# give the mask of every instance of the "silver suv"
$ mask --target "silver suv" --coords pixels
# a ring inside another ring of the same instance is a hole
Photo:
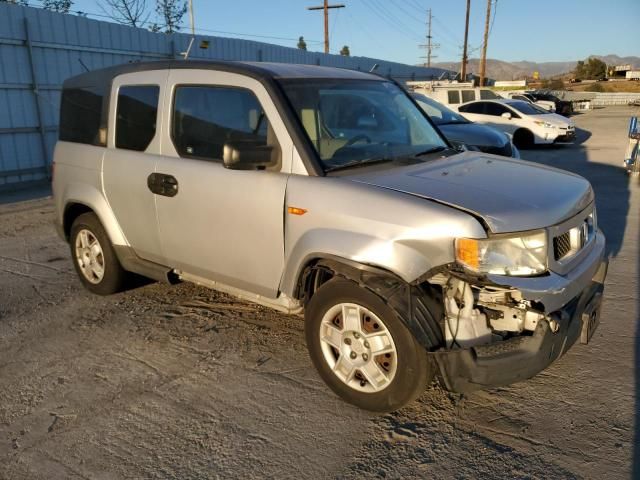
[[[262,63],[171,61],[124,65],[83,74],[65,81],[62,95],[60,137],[55,150],[54,192],[59,233],[69,243],[76,271],[85,287],[98,294],[110,294],[125,288],[129,271],[165,282],[193,282],[289,313],[303,313],[310,356],[324,382],[348,402],[373,411],[392,411],[412,401],[438,376],[442,384],[456,393],[503,385],[530,378],[563,354],[579,338],[586,344],[598,323],[606,268],[604,235],[598,230],[592,187],[584,178],[563,171],[491,154],[455,151],[413,99],[393,81],[372,74],[316,66]]]

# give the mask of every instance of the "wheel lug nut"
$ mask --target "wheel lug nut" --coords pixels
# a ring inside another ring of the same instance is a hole
[[[364,343],[364,346],[365,348],[369,348],[369,344],[366,340]]]
[[[366,353],[362,355],[364,361],[368,361],[368,356]]]
[[[346,338],[345,337],[344,342],[346,345],[350,345],[351,344],[351,340],[350,338]]]
[[[358,356],[357,355],[356,353],[352,351],[350,354],[350,358],[353,359],[354,359]]]
[[[358,339],[360,336],[358,332],[354,332],[353,337],[354,335],[354,338]]]

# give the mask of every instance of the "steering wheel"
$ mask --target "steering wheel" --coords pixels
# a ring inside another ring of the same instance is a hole
[[[366,141],[366,143],[370,144],[372,139],[368,136],[364,134],[359,134],[349,139],[346,143],[342,148],[351,146],[356,143],[360,141]]]

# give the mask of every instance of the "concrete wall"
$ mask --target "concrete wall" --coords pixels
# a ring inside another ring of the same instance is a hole
[[[168,35],[85,18],[0,2],[0,189],[28,182],[43,180],[49,176],[52,151],[56,141],[61,84],[68,77],[90,70],[127,62],[176,58],[187,49],[191,36],[186,34]],[[276,62],[314,64],[367,71],[375,64],[379,65],[377,73],[391,76],[400,80],[437,78],[447,71],[440,69],[419,67],[364,57],[346,57],[307,51],[259,42],[219,37],[198,36],[190,57],[223,60],[270,61]],[[209,48],[205,50],[197,48],[201,40],[209,40]]]

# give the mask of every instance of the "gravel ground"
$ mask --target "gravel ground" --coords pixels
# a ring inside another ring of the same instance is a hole
[[[414,404],[398,412],[382,416],[360,411],[340,401],[325,387],[311,365],[304,343],[301,317],[285,315],[189,284],[173,287],[153,283],[107,298],[94,296],[82,289],[72,270],[67,246],[57,238],[51,225],[53,209],[50,197],[0,205],[0,478],[299,478],[425,477],[434,478],[630,478],[640,455],[635,441],[638,387],[638,300],[640,183],[627,177],[621,166],[631,108],[613,107],[576,116],[580,143],[572,146],[545,148],[524,152],[522,157],[578,172],[591,180],[597,193],[600,224],[608,237],[611,260],[602,321],[591,345],[577,346],[550,368],[527,383],[458,397],[434,386]]]

